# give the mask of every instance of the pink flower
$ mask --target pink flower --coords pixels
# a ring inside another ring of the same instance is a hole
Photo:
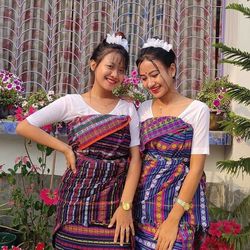
[[[2,245],[1,250],[8,250],[8,246],[3,246]]]
[[[138,74],[136,69],[135,69],[131,71],[131,76],[133,77],[137,77]]]
[[[47,205],[56,205],[59,199],[58,194],[58,189],[56,189],[53,191],[52,191],[49,189],[45,188],[40,191],[40,197],[43,202]]]
[[[15,163],[15,164],[19,163],[21,161],[21,157],[19,155],[17,158],[16,156]]]
[[[6,164],[1,164],[0,167],[0,172],[4,170],[1,170],[4,168],[2,167]]]
[[[30,161],[29,160],[28,156],[24,156],[22,159],[22,163],[24,164],[28,164],[26,163]]]
[[[213,101],[213,105],[216,107],[218,107],[220,104],[220,100],[218,99],[216,99]]]
[[[137,85],[138,83],[139,85],[140,80],[137,78],[133,78],[132,80],[133,84]]]
[[[45,248],[45,243],[41,242],[40,242],[36,245],[35,250],[44,250]]]
[[[16,156],[15,163],[16,164],[17,164],[21,161],[23,165],[24,165],[28,164],[26,163],[30,161],[29,160],[28,156],[22,156],[20,157],[19,155],[17,158]]]
[[[123,83],[125,84],[129,84],[130,80],[130,78],[129,77],[125,77]]]
[[[6,85],[8,86],[6,86],[8,90],[10,90],[14,87],[13,86],[10,82],[9,84]]]

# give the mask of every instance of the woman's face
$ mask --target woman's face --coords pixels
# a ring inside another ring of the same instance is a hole
[[[176,69],[175,71],[175,64],[171,64],[169,68],[166,68],[160,61],[156,60],[152,61],[146,59],[140,64],[139,69],[140,75],[144,88],[145,88],[156,98],[160,98],[164,96],[173,88],[174,88],[174,81],[173,77],[175,76]]]
[[[124,61],[122,57],[119,53],[115,52],[108,53],[110,54],[105,55],[103,59],[97,64],[93,59],[90,63],[91,70],[94,72],[95,77],[94,84],[96,84],[103,89],[107,91],[112,91],[112,90],[123,82],[125,74],[125,68]]]

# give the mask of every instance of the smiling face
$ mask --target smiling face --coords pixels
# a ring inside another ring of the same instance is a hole
[[[174,89],[174,81],[173,77],[175,76],[176,70],[175,65],[176,64],[172,63],[169,68],[164,67],[161,62],[156,60],[152,61],[145,59],[140,63],[139,68],[140,76],[143,83],[144,88],[146,88],[155,98],[159,98],[163,97],[169,93],[170,91]]]
[[[94,85],[106,91],[111,91],[116,87],[123,82],[125,75],[125,66],[124,61],[121,54],[120,54],[116,52],[111,52],[103,57],[103,58],[98,64],[93,60],[91,60],[90,65],[91,70],[94,72],[95,79],[94,81]]]

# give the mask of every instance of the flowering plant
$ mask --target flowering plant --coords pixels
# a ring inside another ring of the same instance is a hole
[[[23,82],[15,75],[5,70],[1,70],[0,73],[0,107],[9,110],[15,109],[16,106],[20,104],[22,98],[22,94],[24,91]],[[0,118],[5,118],[9,113],[7,111],[7,113],[3,115],[2,114]]]
[[[7,214],[12,217],[12,227],[22,233],[21,239],[22,243],[18,245],[23,249],[52,249],[50,241],[51,238],[52,224],[51,218],[55,212],[58,199],[58,193],[57,189],[53,189],[53,177],[51,180],[49,189],[45,188],[48,181],[46,174],[50,172],[50,169],[46,166],[47,158],[52,154],[53,150],[50,148],[37,144],[37,147],[41,154],[36,163],[30,158],[28,151],[26,156],[21,156],[16,158],[14,167],[7,170],[10,172],[1,171],[0,177],[6,177],[11,190],[9,203],[10,209]]]
[[[59,96],[54,94],[54,91],[50,91],[47,93],[43,90],[39,90],[39,91],[32,93],[27,99],[23,99],[23,100],[20,106],[18,106],[15,112],[15,117],[17,121],[21,121],[23,120],[30,115],[40,109],[57,99]],[[52,130],[52,125],[50,124],[43,127],[43,129],[47,132],[51,132]]]
[[[132,71],[130,76],[126,76],[122,84],[113,90],[113,92],[114,94],[122,99],[123,99],[134,102],[135,106],[138,108],[140,103],[146,100],[147,98],[147,94],[143,88],[142,88],[140,79],[136,70],[132,70]]]
[[[208,233],[201,245],[201,250],[212,250],[216,249],[223,250],[234,250],[234,246],[230,245],[226,242],[227,236],[240,234],[241,230],[241,225],[237,223],[233,220],[221,220],[219,221],[210,223],[210,227]]]
[[[223,113],[228,114],[230,110],[230,105],[231,101],[229,96],[227,93],[227,88],[226,88],[228,81],[227,77],[223,77],[221,78],[217,78],[214,80],[209,79],[204,82],[200,91],[197,96],[197,99],[207,104],[211,111],[215,111],[217,115]]]

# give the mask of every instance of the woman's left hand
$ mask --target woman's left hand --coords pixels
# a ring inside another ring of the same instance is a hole
[[[127,243],[128,241],[129,243],[130,234],[134,235],[135,234],[132,215],[132,210],[126,211],[121,207],[118,207],[115,212],[108,227],[110,228],[111,227],[116,223],[116,227],[115,231],[114,240],[115,244],[118,240],[118,236],[120,239],[120,244],[122,247],[125,239]]]
[[[172,250],[177,237],[178,229],[178,222],[174,221],[170,220],[172,219],[167,218],[160,226],[157,231],[155,235],[154,239],[157,240],[156,250]]]

